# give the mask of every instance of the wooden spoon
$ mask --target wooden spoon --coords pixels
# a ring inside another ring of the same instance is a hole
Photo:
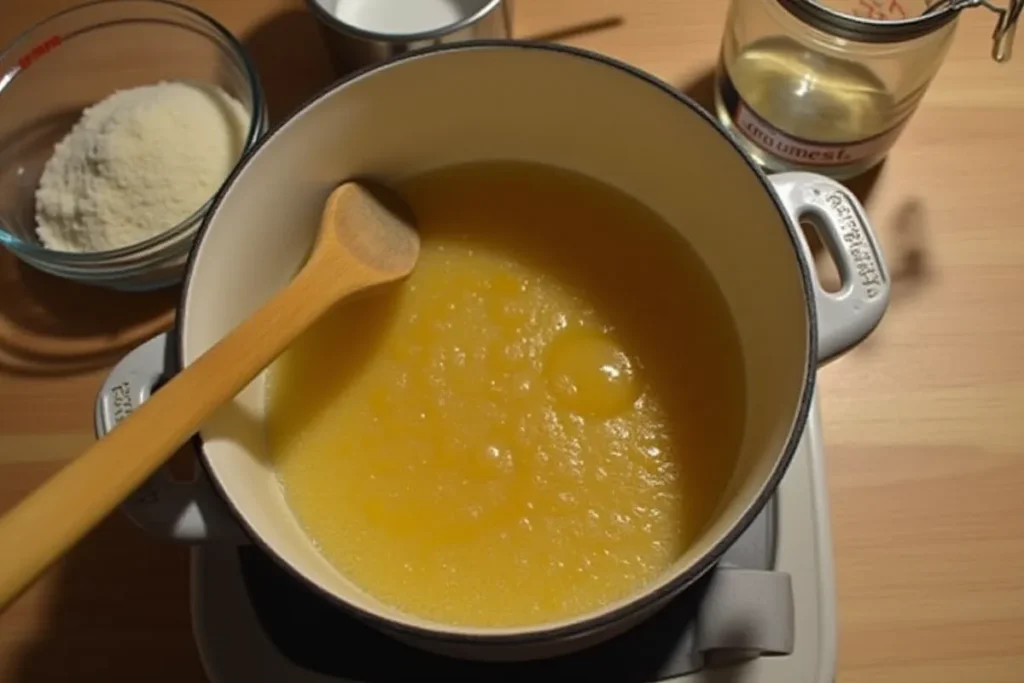
[[[59,556],[68,550],[135,489],[193,435],[214,411],[234,397],[294,340],[340,300],[356,292],[408,276],[419,255],[419,241],[408,210],[386,191],[351,182],[340,185],[328,198],[311,256],[292,282],[152,396],[101,439],[0,519],[0,608],[7,605]]]

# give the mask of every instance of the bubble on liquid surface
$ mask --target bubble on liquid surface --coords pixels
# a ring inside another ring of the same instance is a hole
[[[544,364],[544,372],[552,392],[561,404],[579,413],[601,417],[611,417],[629,409],[637,399],[640,392],[632,361],[611,336],[598,330],[572,328],[560,332],[548,347]]]

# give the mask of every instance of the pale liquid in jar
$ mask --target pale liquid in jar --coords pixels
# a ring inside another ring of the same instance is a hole
[[[744,49],[727,68],[735,87],[755,110],[781,129],[803,138],[828,142],[845,142],[870,138],[893,125],[893,98],[881,80],[870,70],[856,62],[811,52],[794,41],[784,37],[772,37],[754,43]]]
[[[707,523],[734,468],[744,419],[743,361],[727,305],[704,264],[677,233],[635,200],[584,177],[534,164],[495,162],[443,169],[413,179],[400,188],[416,214],[423,243],[421,258],[409,280],[341,306],[293,346],[272,368],[268,388],[268,448],[292,510],[326,558],[367,593],[408,613],[448,624],[499,627],[530,625],[578,615],[632,594],[667,570]]]
[[[773,36],[755,41],[739,50],[727,42],[723,49],[723,69],[716,87],[716,107],[719,119],[737,134],[737,138],[758,162],[773,171],[805,167],[835,170],[850,166],[857,170],[872,164],[885,151],[909,114],[909,107],[899,106],[884,82],[869,68],[853,60],[813,51],[786,36]]]

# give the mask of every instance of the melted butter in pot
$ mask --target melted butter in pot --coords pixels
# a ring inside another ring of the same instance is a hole
[[[629,595],[660,576],[684,552],[708,520],[734,467],[744,412],[742,358],[726,305],[709,273],[687,244],[654,214],[624,195],[579,176],[536,165],[498,163],[441,170],[412,180],[401,189],[416,213],[423,242],[420,261],[409,280],[338,308],[273,366],[269,386],[268,434],[271,457],[297,518],[328,560],[366,592],[407,612],[444,623],[480,626],[530,625],[578,615]]]

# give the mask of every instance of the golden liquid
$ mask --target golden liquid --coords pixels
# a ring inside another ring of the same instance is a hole
[[[580,176],[537,165],[499,162],[446,169],[413,179],[400,188],[417,216],[424,248],[409,280],[340,307],[290,349],[272,368],[269,384],[268,434],[271,456],[296,516],[330,562],[368,593],[409,613],[451,624],[486,626],[530,625],[583,613],[629,595],[669,567],[707,521],[734,467],[744,416],[743,369],[738,341],[724,300],[701,261],[675,232],[632,198]]]
[[[790,38],[774,36],[753,42],[734,55],[726,54],[726,70],[738,93],[755,112],[775,127],[795,137],[817,142],[832,143],[860,141],[887,131],[899,123],[904,113],[897,109],[893,96],[879,77],[862,64],[809,50]]]

